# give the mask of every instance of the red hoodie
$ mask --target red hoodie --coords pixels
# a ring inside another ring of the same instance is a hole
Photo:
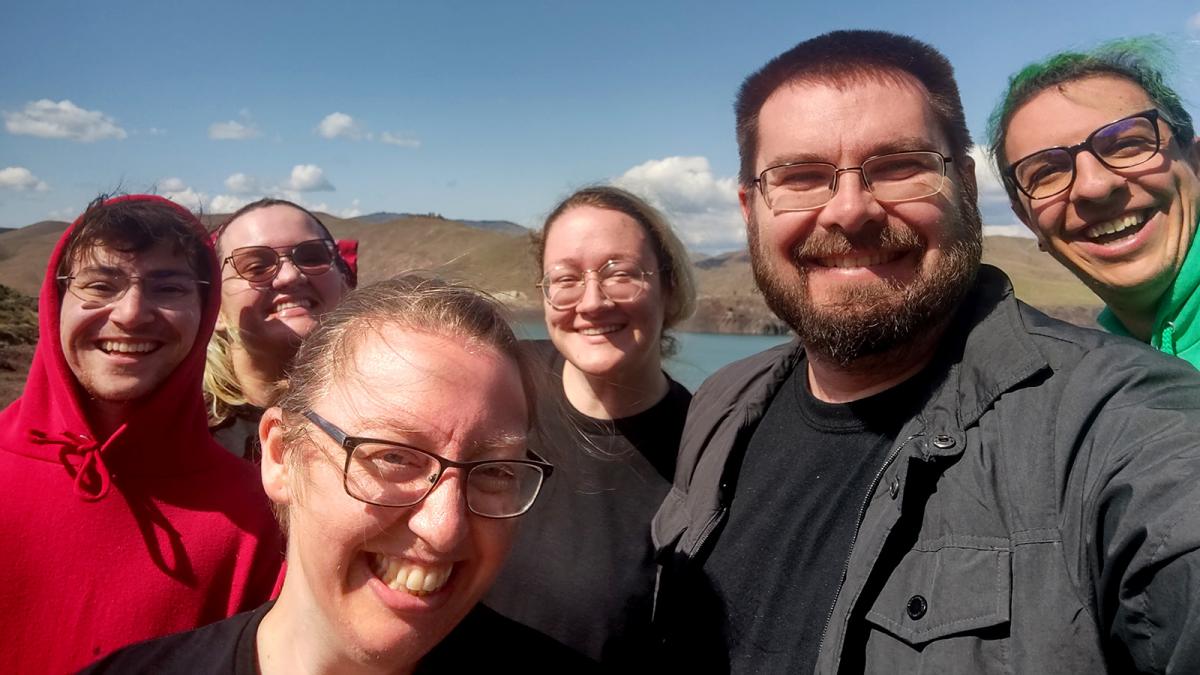
[[[78,219],[63,235],[49,261],[39,300],[40,337],[23,395],[0,414],[0,542],[0,673],[71,672],[128,643],[200,626],[257,606],[269,598],[281,565],[282,542],[255,468],[222,449],[209,436],[201,394],[205,349],[219,309],[220,284],[210,284],[197,338],[189,354],[155,393],[129,404],[124,423],[108,437],[97,437],[84,415],[87,397],[66,363],[59,339],[60,299],[55,275],[69,233],[78,225]],[[188,212],[161,197],[137,195],[113,199],[157,201]],[[220,280],[217,258],[210,253],[211,279]],[[200,222],[187,213],[206,242]]]

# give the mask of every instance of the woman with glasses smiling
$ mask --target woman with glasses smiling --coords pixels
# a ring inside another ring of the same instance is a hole
[[[614,669],[642,668],[648,647],[655,569],[649,533],[650,520],[670,488],[679,440],[691,394],[663,371],[662,363],[672,344],[663,332],[691,315],[696,296],[687,253],[661,214],[634,194],[612,187],[591,187],[580,190],[557,205],[546,220],[536,247],[549,341],[529,345],[538,362],[551,371],[548,384],[539,393],[540,419],[535,433],[544,446],[561,448],[555,480],[524,520],[512,557],[487,600],[489,606]]]
[[[265,411],[262,430],[262,483],[287,534],[288,572],[277,600],[222,622],[121,650],[84,672],[155,673],[360,673],[587,672],[590,664],[569,650],[477,604],[510,548],[519,518],[530,508],[554,468],[529,450],[535,400],[530,367],[497,304],[468,289],[409,275],[352,292],[305,340],[278,405]]]
[[[289,201],[265,198],[242,207],[214,232],[214,241],[222,263],[221,310],[209,347],[204,383],[210,426],[215,438],[231,452],[251,460],[257,457],[258,423],[262,410],[273,402],[274,393],[302,339],[314,329],[319,316],[336,306],[350,286],[350,272],[328,230],[310,211]]]

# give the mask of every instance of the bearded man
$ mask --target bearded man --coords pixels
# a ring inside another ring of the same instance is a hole
[[[674,486],[654,520],[653,535],[662,568],[656,611],[668,662],[714,672],[1090,672],[1138,670],[1200,672],[1200,379],[1184,364],[1127,341],[1055,321],[1019,302],[1001,271],[980,264],[981,236],[971,144],[951,66],[937,50],[908,37],[873,31],[838,31],[802,42],[746,79],[736,102],[741,199],[757,282],[773,311],[793,327],[799,340],[733,364],[712,377],[695,395],[684,432]]]

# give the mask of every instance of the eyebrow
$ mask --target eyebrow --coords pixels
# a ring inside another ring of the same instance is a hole
[[[163,269],[151,270],[143,274],[130,274],[126,271],[118,267],[102,265],[88,265],[74,272],[75,276],[88,272],[102,274],[108,276],[123,276],[127,277],[134,276],[151,279],[196,278],[190,270],[172,269]]]
[[[353,433],[348,435],[368,438],[412,447],[441,455],[445,444],[442,440],[425,431],[396,424],[385,424],[377,432],[361,433]],[[529,443],[528,434],[496,433],[472,442],[463,449],[463,461],[472,461],[478,459],[485,454],[512,449],[527,450]]]
[[[936,147],[938,143],[928,138],[919,136],[897,136],[869,146],[869,151],[864,154],[861,161],[875,156],[901,152],[920,151],[930,151],[943,152]],[[811,152],[789,152],[772,156],[765,164],[764,168],[768,168],[788,164],[808,162],[818,162],[828,164],[836,164],[823,155]]]

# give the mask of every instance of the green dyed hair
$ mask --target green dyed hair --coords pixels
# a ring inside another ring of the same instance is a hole
[[[1195,138],[1193,122],[1176,91],[1167,85],[1165,75],[1173,61],[1171,50],[1161,38],[1149,36],[1116,39],[1086,51],[1063,51],[1026,66],[1009,78],[1007,90],[989,117],[987,133],[991,155],[1000,175],[1004,176],[1008,163],[1003,151],[1009,124],[1017,109],[1043,90],[1069,82],[1093,76],[1111,75],[1129,80],[1144,90],[1170,128],[1177,143],[1184,149],[1190,148]],[[1004,182],[1011,198],[1017,199],[1016,189],[1005,176]]]

